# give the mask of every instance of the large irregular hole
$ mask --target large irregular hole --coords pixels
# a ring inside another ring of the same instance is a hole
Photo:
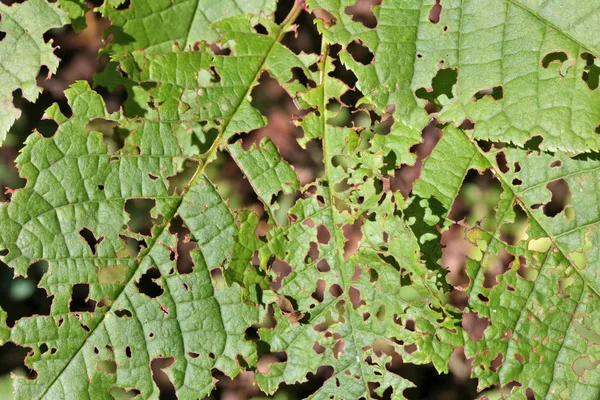
[[[156,283],[156,280],[161,279],[161,274],[157,267],[153,267],[147,270],[136,283],[137,288],[140,293],[146,295],[151,298],[156,298],[160,296],[164,293],[164,289]]]
[[[114,153],[124,148],[126,139],[130,132],[125,129],[119,127],[117,122],[104,119],[105,118],[95,118],[85,125],[86,132],[97,132],[101,133],[104,141],[110,153]]]
[[[539,152],[540,151],[540,147],[544,140],[544,137],[540,135],[534,135],[528,139],[524,144],[524,149],[531,151],[535,151]]]
[[[432,112],[436,112],[442,109],[442,105],[439,99],[441,96],[445,96],[446,98],[451,99],[454,97],[453,92],[453,87],[457,81],[458,73],[456,69],[450,68],[441,68],[433,78],[431,88],[428,89],[424,87],[419,88],[415,92],[416,97],[422,99],[426,100],[431,103],[430,107]]]
[[[590,90],[594,90],[599,87],[600,75],[600,66],[597,62],[597,58],[592,54],[587,52],[583,52],[581,56],[586,62],[582,76],[582,78],[589,88]]]
[[[320,244],[328,244],[331,238],[331,234],[329,230],[325,225],[322,224],[317,227],[317,238]]]
[[[117,371],[117,365],[115,361],[113,360],[102,360],[97,362],[96,367],[97,370],[106,374],[111,375],[115,375]]]
[[[346,261],[347,259],[358,251],[360,242],[363,236],[362,229],[362,220],[358,219],[351,225],[349,224],[342,225],[342,230],[346,241],[344,244],[344,257]]]
[[[463,313],[462,323],[463,329],[468,333],[470,340],[475,341],[480,341],[483,339],[484,333],[487,328],[490,324],[489,318],[484,317],[480,317],[476,312]]]
[[[546,69],[549,68],[550,64],[555,63],[559,65],[558,71],[561,77],[565,77],[567,73],[572,64],[573,63],[569,62],[568,55],[563,50],[558,52],[552,52],[547,54],[542,60],[542,67]]]
[[[547,184],[547,188],[552,194],[551,201],[543,207],[544,214],[549,217],[554,217],[560,213],[564,211],[570,202],[571,198],[571,193],[569,185],[565,179],[561,178]]]
[[[368,65],[372,63],[375,57],[374,53],[360,40],[354,40],[347,46],[346,50],[352,57],[355,61],[364,65]]]
[[[7,376],[10,372],[23,371],[22,374],[28,378],[26,379],[33,379],[38,376],[36,372],[25,365],[25,359],[31,352],[32,348],[19,346],[11,342],[5,342],[0,348],[0,359],[2,359],[2,363],[0,365],[0,374]]]
[[[89,299],[89,284],[85,283],[80,283],[74,285],[72,289],[72,294],[71,299],[69,305],[69,310],[72,312],[94,312],[96,307],[96,301]]]
[[[269,35],[269,33],[266,27],[263,25],[259,23],[253,27],[253,28],[257,34],[262,35]]]
[[[129,389],[127,389],[119,387],[113,387],[109,392],[110,395],[115,399],[123,400],[135,398],[141,394],[140,390],[135,388]]]
[[[428,18],[430,22],[434,24],[438,24],[440,20],[442,9],[441,0],[436,0],[435,4],[432,7],[429,12]]]
[[[493,255],[489,255],[487,258],[488,264],[487,262],[484,274],[485,277],[483,285],[486,288],[491,288],[498,284],[498,276],[507,272],[510,268],[511,263],[515,260],[515,256],[514,256],[509,253],[503,248],[498,251],[498,254]]]
[[[155,206],[156,203],[154,199],[143,199],[128,199],[125,203],[125,211],[130,215],[130,219],[128,223],[129,229],[134,232],[147,236],[151,236],[151,231],[153,224],[153,220],[151,217],[151,211]]]
[[[270,372],[270,368],[271,364],[279,363],[283,363],[287,362],[288,358],[286,351],[279,351],[277,352],[273,352],[264,354],[259,360],[257,367],[258,371],[263,374],[267,374]]]
[[[93,232],[89,229],[84,227],[84,228],[79,231],[81,232],[79,232],[81,236],[86,242],[90,248],[91,251],[93,255],[96,255],[97,245],[99,245],[104,239],[103,235],[97,239],[96,238]]]
[[[129,8],[131,5],[131,0],[126,0],[124,1],[115,8],[120,11],[121,11],[129,9]]]
[[[183,223],[182,219],[178,216],[172,220],[169,229],[170,233],[177,235],[177,248],[175,252],[172,249],[171,258],[176,260],[177,270],[179,274],[187,274],[192,272],[195,265],[191,253],[194,250],[198,249],[198,245],[197,242],[191,239],[191,233],[187,227]]]
[[[14,270],[0,260],[0,278],[3,284],[0,293],[0,307],[7,312],[6,321],[7,327],[12,327],[18,319],[35,315],[49,315],[54,296],[49,296],[45,289],[38,287],[39,282],[48,269],[48,265],[46,261],[40,261],[33,264],[27,269],[27,277],[14,277]]]
[[[506,174],[509,170],[509,169],[505,153],[504,152],[500,152],[496,154],[496,161],[499,169],[502,173]]]
[[[305,72],[302,68],[298,67],[294,67],[291,69],[293,78],[292,76],[291,82],[295,80],[306,88],[312,88],[316,87],[316,84],[314,80],[308,78]]]
[[[176,392],[175,388],[173,384],[164,370],[172,366],[175,360],[174,357],[158,357],[153,359],[150,363],[152,374],[152,378],[155,383],[159,389],[160,392],[159,397],[161,399],[172,399],[176,398]]]
[[[378,22],[376,17],[373,11],[373,7],[377,5],[381,4],[381,0],[357,0],[352,6],[348,6],[344,9],[346,14],[351,16],[353,21],[361,23],[366,27],[371,29],[376,27]]]
[[[272,265],[272,271],[276,273],[277,278],[272,281],[270,285],[273,290],[278,290],[281,288],[283,281],[286,277],[290,275],[293,270],[291,266],[287,263],[283,261],[276,259]]]

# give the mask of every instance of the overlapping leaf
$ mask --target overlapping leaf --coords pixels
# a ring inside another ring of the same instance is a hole
[[[349,54],[342,54],[341,60],[357,74],[359,90],[382,110],[394,104],[398,118],[419,131],[426,123],[423,105],[425,100],[432,100],[441,108],[440,117],[459,126],[467,117],[476,122],[475,137],[524,145],[533,135],[544,136],[542,148],[550,150],[565,150],[577,153],[600,149],[600,138],[596,132],[600,122],[600,94],[596,78],[590,79],[589,72],[599,56],[600,46],[595,31],[600,13],[593,3],[567,0],[541,2],[518,0],[489,1],[481,0],[456,0],[443,2],[439,16],[432,20],[432,9],[437,2],[384,1],[373,9],[377,19],[377,27],[369,28],[354,20],[347,10],[355,1],[312,0],[308,2],[313,9],[325,9],[334,16],[333,26],[320,26],[325,39],[332,43],[364,45],[375,55],[371,64],[364,65]],[[439,87],[431,83],[435,76],[440,76]]]
[[[0,3],[0,31],[4,33],[3,37],[0,42],[0,146],[4,140],[9,129],[22,112],[13,105],[13,92],[20,89],[23,97],[30,101],[35,101],[41,91],[36,82],[36,78],[42,66],[46,66],[50,75],[57,71],[59,60],[54,54],[54,49],[51,42],[46,43],[43,38],[44,33],[53,28],[61,27],[69,22],[67,15],[55,4],[49,3],[45,0],[33,0],[22,4],[18,3],[10,6]]]
[[[523,397],[528,388],[538,397],[561,397],[594,398],[598,391],[592,383],[597,375],[596,365],[598,356],[593,344],[597,342],[593,321],[599,307],[596,250],[598,215],[594,190],[598,161],[582,157],[571,158],[565,155],[529,151],[507,147],[484,152],[461,130],[446,128],[441,141],[425,164],[422,179],[415,187],[415,192],[424,197],[437,199],[448,208],[457,193],[468,170],[493,170],[504,191],[495,210],[493,220],[466,227],[466,237],[473,247],[467,262],[467,272],[470,279],[468,309],[478,317],[487,319],[488,325],[480,339],[473,333],[465,333],[465,347],[468,357],[474,357],[474,375],[479,378],[481,387],[497,384],[507,385],[515,380],[521,386],[513,391]],[[550,190],[552,182],[564,182],[569,192],[568,202],[562,211],[554,216],[548,216],[546,209],[553,195]],[[525,213],[527,232],[513,243],[502,234],[508,226],[516,222],[517,212]],[[487,280],[503,259],[509,261],[507,272],[502,271],[491,284]],[[451,176],[446,176],[444,163],[452,162],[456,169]]]

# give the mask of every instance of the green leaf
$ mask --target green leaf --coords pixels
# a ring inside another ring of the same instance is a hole
[[[166,372],[174,386],[182,396],[209,394],[214,384],[209,369],[215,367],[232,377],[240,372],[238,356],[253,364],[256,357],[256,347],[244,338],[245,328],[258,321],[258,309],[243,305],[239,286],[226,287],[219,279],[210,278],[210,270],[229,260],[238,234],[238,227],[231,213],[210,182],[199,172],[181,196],[169,194],[167,178],[175,174],[181,151],[174,136],[165,135],[168,123],[146,121],[136,124],[123,151],[108,152],[100,133],[85,129],[87,121],[101,119],[120,122],[119,114],[107,114],[102,99],[84,83],[78,83],[66,92],[74,115],[60,122],[58,132],[50,141],[36,134],[30,136],[18,162],[22,174],[28,181],[27,187],[17,192],[11,202],[0,206],[1,248],[9,253],[4,258],[19,274],[26,274],[29,264],[41,259],[48,263],[48,271],[40,284],[54,296],[50,315],[19,320],[10,333],[10,341],[35,349],[26,361],[40,375],[34,382],[24,378],[16,379],[17,398],[94,397],[105,397],[111,387],[135,388],[148,397],[157,390],[148,365],[153,359],[173,357],[174,361]],[[124,210],[126,203],[139,198],[151,199],[154,205],[151,214],[154,226],[149,237],[126,229],[130,218]],[[197,248],[190,254],[194,265],[191,273],[178,273],[176,249],[178,240],[170,232],[170,223],[179,216],[190,232],[189,238]],[[70,308],[75,287],[82,283],[87,289],[93,311],[75,312]],[[148,275],[163,295],[153,298],[138,288]],[[129,146],[141,146],[145,155],[128,154]],[[127,248],[130,240],[139,241],[140,251]],[[90,244],[84,236],[85,229],[93,236]],[[117,272],[107,275],[107,268]],[[119,365],[115,372],[109,366]]]
[[[2,144],[8,131],[15,120],[19,118],[21,111],[13,105],[13,92],[21,89],[22,96],[29,101],[35,101],[41,91],[36,82],[36,78],[42,66],[46,67],[50,74],[55,73],[58,67],[59,60],[54,54],[54,48],[51,41],[46,43],[43,38],[43,34],[50,29],[61,27],[69,22],[67,15],[55,4],[49,3],[45,0],[34,0],[8,6],[0,3],[0,31],[4,32],[6,36],[0,40],[0,97],[1,110],[0,115],[0,145]]]
[[[125,395],[159,399],[166,383],[182,398],[201,398],[213,392],[216,370],[231,378],[250,370],[259,388],[268,394],[320,374],[326,378],[311,398],[401,398],[414,383],[395,372],[393,363],[431,364],[440,372],[448,373],[451,354],[463,347],[481,389],[497,386],[513,397],[597,399],[600,358],[595,321],[600,315],[598,173],[600,98],[598,93],[599,12],[591,1],[467,0],[383,1],[372,9],[375,24],[355,15],[356,0],[298,0],[281,25],[274,22],[275,1],[134,1],[108,0],[99,10],[113,22],[104,37],[114,36],[104,51],[112,60],[94,82],[111,90],[122,85],[129,94],[122,110],[109,114],[101,96],[80,81],[65,92],[73,114],[66,118],[56,103],[44,114],[59,125],[53,137],[30,134],[16,162],[27,186],[11,193],[10,202],[0,204],[0,258],[23,277],[35,262],[48,265],[39,285],[51,296],[50,314],[21,318],[12,327],[0,323],[0,340],[32,349],[24,362],[36,373],[15,379],[16,398],[107,398]],[[243,135],[264,127],[268,121],[251,96],[267,74],[289,95],[299,110],[293,119],[302,149],[320,148],[313,181],[304,184],[269,136],[245,149]],[[233,211],[205,172],[221,152],[227,152],[264,206]],[[295,19],[306,9],[313,10],[322,39],[320,55],[293,51],[282,43],[295,39]],[[66,15],[55,5],[34,0],[2,9],[11,12],[28,7],[48,7],[81,28],[84,8],[79,1],[60,1]],[[460,238],[466,257],[461,283],[443,268],[449,238]],[[418,168],[423,164],[412,190],[396,191],[397,186],[410,187],[404,167]],[[490,180],[488,191],[473,190],[472,177],[480,173]],[[442,134],[430,155],[421,160],[431,141],[429,129],[437,126]],[[36,24],[37,41],[52,25]]]
[[[269,138],[264,138],[258,146],[254,145],[246,152],[239,141],[228,147],[229,152],[253,186],[255,191],[264,205],[271,215],[273,215],[272,204],[279,193],[290,194],[299,189],[300,187],[296,173],[282,158],[275,145]]]
[[[441,141],[425,163],[422,184],[415,186],[415,192],[424,197],[437,199],[449,208],[448,191],[458,193],[463,179],[450,178],[444,172],[446,163],[458,167],[454,177],[473,169],[481,170],[491,169],[502,185],[503,193],[496,207],[495,216],[488,228],[482,223],[467,227],[465,237],[472,245],[467,264],[467,272],[470,279],[468,311],[489,321],[481,339],[465,331],[465,349],[468,357],[475,357],[473,373],[480,381],[481,388],[497,384],[505,385],[514,380],[523,385],[515,390],[523,396],[529,387],[536,396],[543,397],[555,395],[594,398],[596,392],[587,382],[597,376],[595,365],[598,356],[591,346],[597,340],[592,324],[600,305],[596,247],[598,222],[594,187],[600,165],[597,160],[585,156],[572,158],[562,154],[537,153],[509,147],[497,148],[484,152],[460,130],[446,127]],[[563,182],[568,192],[567,203],[558,214],[549,216],[548,205],[554,195],[550,190],[555,182]],[[501,232],[515,222],[519,209],[526,216],[527,232],[513,244]],[[506,271],[497,276],[497,285],[484,282],[502,257],[512,260]],[[449,151],[449,145],[461,150],[456,153]]]
[[[324,175],[314,183],[315,192],[306,191],[290,211],[292,223],[288,226],[275,228],[268,235],[267,242],[260,251],[263,266],[272,255],[292,268],[290,275],[284,278],[278,293],[279,297],[276,328],[260,330],[261,339],[270,345],[270,352],[285,352],[288,361],[269,365],[270,371],[257,376],[258,385],[268,393],[273,393],[280,383],[304,382],[308,372],[316,373],[319,366],[327,365],[333,368],[333,374],[315,394],[314,398],[353,398],[370,397],[369,382],[380,384],[375,391],[379,396],[390,386],[396,397],[413,384],[384,368],[394,353],[400,354],[406,362],[421,363],[433,362],[439,370],[446,370],[448,358],[454,345],[460,343],[455,319],[447,309],[443,291],[436,283],[436,272],[427,270],[420,260],[419,245],[402,219],[401,209],[404,204],[403,197],[375,188],[386,179],[384,158],[390,150],[408,154],[408,148],[421,138],[404,139],[407,143],[401,147],[385,146],[385,140],[367,141],[374,133],[368,129],[363,132],[331,125],[333,111],[326,108],[330,96],[340,96],[346,89],[341,83],[328,77],[332,64],[326,47],[321,59],[320,86],[302,97],[314,111],[303,117],[299,124],[305,131],[304,144],[308,138],[319,138],[323,143],[325,168]],[[344,232],[358,226],[362,239],[360,248],[353,254],[346,247],[347,239]],[[334,164],[333,157],[344,158],[344,166]],[[347,185],[337,185],[344,179]]]
[[[436,2],[385,1],[373,9],[378,21],[377,28],[367,28],[344,11],[355,1],[309,0],[311,8],[328,10],[335,18],[333,26],[327,26],[321,21],[318,25],[328,43],[364,45],[374,56],[374,61],[366,65],[354,59],[351,54],[342,52],[339,59],[358,76],[357,88],[382,111],[391,105],[396,106],[395,116],[414,129],[421,130],[428,121],[422,107],[427,99],[442,107],[439,117],[458,126],[467,118],[475,122],[475,138],[524,145],[532,136],[539,135],[544,138],[541,147],[548,150],[564,150],[579,153],[600,150],[600,138],[596,131],[600,121],[600,92],[585,79],[589,63],[600,56],[600,43],[594,29],[600,19],[600,12],[593,3],[568,0],[542,2],[521,0],[506,0],[491,2],[484,0],[459,0],[443,1],[438,23],[429,21],[430,10]],[[454,69],[456,77],[443,76]]]
[[[220,36],[210,25],[223,19],[239,15],[252,13],[257,15],[262,12],[268,14],[274,11],[276,2],[272,0],[247,1],[231,0],[212,2],[201,0],[188,1],[184,0],[140,0],[133,2],[124,10],[116,9],[124,0],[106,1],[100,9],[103,15],[109,18],[112,22],[113,26],[105,31],[105,35],[115,34],[108,51],[114,56],[132,52],[137,61],[141,60],[144,54],[160,54],[170,51],[175,42],[180,49],[187,50],[193,48],[195,44],[201,41],[213,42],[219,40]],[[169,29],[154,29],[158,26],[167,27]]]

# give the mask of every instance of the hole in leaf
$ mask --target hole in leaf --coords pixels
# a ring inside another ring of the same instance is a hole
[[[39,261],[31,265],[28,269],[26,274],[27,278],[20,276],[14,277],[14,270],[0,260],[0,276],[3,279],[4,287],[0,292],[0,306],[7,312],[6,323],[8,327],[13,327],[16,321],[24,317],[29,317],[35,315],[49,315],[54,297],[48,295],[47,291],[43,288],[38,287],[39,282],[48,269],[48,263],[45,261]]]
[[[317,238],[320,244],[328,244],[331,238],[331,234],[328,229],[325,225],[322,224],[317,227]]]
[[[581,56],[586,62],[582,76],[582,78],[586,83],[590,90],[594,90],[599,87],[600,75],[600,66],[596,61],[596,57],[592,54],[587,52],[583,52]],[[599,134],[598,130],[600,126],[595,130]]]
[[[498,353],[496,357],[491,361],[490,366],[490,370],[495,373],[497,372],[498,368],[502,365],[503,359],[503,355],[502,353]]]
[[[167,399],[175,398],[175,388],[168,376],[163,370],[168,368],[172,366],[175,360],[174,357],[158,357],[153,359],[150,363],[152,374],[152,378],[155,383],[159,389],[160,393],[159,398],[163,399]]]
[[[378,22],[376,17],[372,10],[373,6],[381,4],[381,0],[358,0],[351,6],[347,6],[344,11],[346,14],[351,16],[353,21],[361,23],[366,27],[371,29],[376,27]]]
[[[176,253],[172,253],[176,260],[177,270],[179,274],[188,274],[192,272],[195,265],[191,253],[198,248],[197,242],[191,239],[191,233],[187,227],[183,223],[182,219],[178,216],[173,219],[169,227],[169,232],[177,235],[177,249]]]
[[[357,39],[353,41],[347,46],[346,50],[352,57],[355,61],[361,64],[366,65],[371,64],[375,56],[373,52],[361,41]]]
[[[480,341],[483,339],[484,333],[487,328],[490,324],[489,319],[485,317],[481,317],[475,312],[463,313],[462,323],[463,329],[468,333],[470,340],[475,341]]]
[[[294,67],[291,69],[293,77],[291,81],[295,80],[303,86],[307,88],[312,88],[316,87],[316,83],[312,80],[308,78],[305,72],[302,68],[298,67]]]
[[[288,263],[279,260],[275,260],[272,265],[272,270],[277,274],[277,278],[271,282],[270,286],[273,290],[277,290],[281,288],[283,280],[289,275],[290,275],[293,269]]]
[[[473,97],[475,101],[478,101],[482,99],[487,96],[488,96],[495,100],[499,100],[503,99],[503,87],[501,86],[496,86],[491,88],[485,89],[483,89],[477,92]]]
[[[550,164],[550,166],[551,168],[555,168],[563,166],[562,165],[562,161],[558,160],[554,161]]]
[[[489,263],[485,269],[484,274],[484,279],[483,288],[492,288],[498,284],[497,276],[503,274],[509,270],[511,263],[515,260],[515,256],[509,253],[502,247],[498,252],[498,254],[488,256]]]
[[[441,0],[436,0],[434,5],[432,7],[429,12],[429,16],[428,17],[430,22],[434,24],[438,24],[439,23],[442,10]]]
[[[519,161],[515,161],[513,165],[514,165],[514,172],[517,173],[521,171],[521,166]]]
[[[123,388],[119,387],[114,387],[110,390],[109,394],[115,399],[122,400],[132,399],[137,397],[141,394],[140,390],[134,388],[127,390]]]
[[[315,342],[313,346],[313,350],[318,354],[322,354],[325,352],[326,348],[318,343],[319,342]]]
[[[92,231],[87,228],[82,228],[79,233],[89,246],[92,253],[94,256],[96,253],[96,247],[104,240],[103,236],[98,239],[95,238],[95,236]]]
[[[415,94],[418,98],[430,101],[436,108],[435,112],[442,108],[439,98],[440,96],[444,96],[449,99],[453,99],[453,87],[457,81],[458,73],[456,69],[448,68],[441,68],[432,79],[432,84],[430,90],[423,87],[416,90]]]
[[[264,354],[258,361],[257,370],[263,374],[268,374],[270,371],[270,365],[276,363],[282,363],[287,362],[288,358],[286,351],[279,351],[277,352],[272,352]]]
[[[514,357],[520,364],[524,365],[525,363],[525,358],[522,354],[518,353],[516,353],[515,352]]]
[[[317,269],[321,272],[327,272],[331,270],[331,268],[328,263],[326,259],[321,259],[317,264]]]
[[[542,60],[542,67],[546,69],[549,68],[550,64],[555,63],[559,65],[558,71],[560,76],[563,77],[567,75],[568,70],[572,65],[572,63],[568,62],[568,57],[565,51],[558,52],[552,52],[547,54]]]
[[[345,342],[341,339],[334,344],[333,351],[334,358],[337,359],[339,358],[339,355],[344,353]]]
[[[467,118],[460,124],[459,128],[463,129],[464,130],[473,130],[475,127],[475,122],[472,120]]]
[[[496,161],[499,169],[502,173],[506,174],[509,170],[508,164],[505,153],[504,152],[500,152],[496,154]]]
[[[95,118],[86,124],[85,128],[86,132],[97,132],[101,133],[104,142],[108,149],[109,153],[114,153],[124,148],[125,144],[125,139],[129,136],[130,132],[127,130],[119,127],[117,122],[108,120],[103,118]]]
[[[117,365],[115,361],[111,360],[102,360],[97,362],[96,367],[99,371],[107,374],[112,375],[116,374],[117,369]]]
[[[362,220],[356,219],[352,225],[348,224],[343,225],[342,228],[343,234],[346,240],[344,244],[344,259],[347,260],[354,254],[358,251],[359,245],[363,237],[362,229]]]
[[[337,298],[343,294],[343,290],[340,285],[336,284],[330,285],[329,292],[332,296]]]
[[[311,297],[315,299],[316,301],[321,302],[323,301],[326,284],[324,280],[320,279],[317,282],[315,291],[311,294]]]
[[[151,217],[151,210],[155,207],[156,203],[154,199],[126,199],[124,210],[129,214],[130,218],[128,225],[130,230],[145,236],[151,236],[151,229],[153,225],[153,220]]]
[[[115,8],[120,11],[128,9],[131,5],[131,0],[126,0],[124,1]]]
[[[544,139],[541,135],[535,135],[528,139],[524,145],[525,150],[536,151],[540,152],[540,146],[542,143]]]
[[[565,209],[570,202],[571,196],[569,185],[564,178],[560,178],[547,184],[547,188],[552,194],[551,201],[544,206],[543,210],[545,215],[549,217],[554,217],[565,210]]]
[[[136,286],[140,293],[146,295],[151,298],[156,298],[160,296],[164,293],[164,289],[155,282],[162,277],[157,267],[153,267],[144,273],[138,282],[136,282]]]
[[[257,24],[253,27],[256,33],[260,35],[268,35],[269,33],[266,27],[263,25],[259,23],[260,24]]]
[[[89,284],[84,283],[81,283],[73,285],[72,290],[72,294],[71,299],[69,305],[69,310],[72,312],[94,312],[96,307],[96,301],[89,299]]]
[[[115,310],[115,315],[120,318],[127,317],[125,318],[130,318],[133,316],[131,311],[126,309]]]

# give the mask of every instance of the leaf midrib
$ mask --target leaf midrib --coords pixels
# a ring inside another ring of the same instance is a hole
[[[462,129],[459,129],[461,133],[465,135],[471,145],[475,147],[487,162],[489,166],[497,177],[502,181],[504,187],[511,192],[515,199],[522,207],[528,215],[540,228],[549,239],[554,247],[558,249],[561,254],[569,263],[577,273],[578,275],[583,281],[596,295],[600,297],[600,291],[591,284],[581,273],[578,268],[571,260],[563,249],[557,244],[554,236],[550,234],[542,224],[538,220],[530,208],[525,203],[513,188],[510,182],[509,182],[504,178],[504,174],[487,158],[487,154],[475,143],[470,139]]]
[[[223,143],[223,138],[229,125],[236,115],[244,101],[250,94],[265,66],[266,62],[275,46],[283,39],[287,27],[293,24],[301,11],[296,4],[288,16],[280,26],[280,30],[257,70],[255,75],[246,92],[237,105],[234,111],[209,149],[203,156],[203,161],[190,180],[185,190],[180,197],[177,205],[168,219],[165,219],[164,224],[153,242],[147,249],[145,253],[139,260],[135,269],[111,305],[106,311],[93,329],[91,329],[87,336],[82,342],[81,346],[75,351],[60,371],[48,385],[45,391],[40,396],[41,400],[59,379],[64,371],[70,366],[72,362],[96,330],[104,321],[107,315],[112,312],[112,306],[117,303],[125,291],[126,288],[130,285],[143,262],[163,234],[170,221],[175,217],[188,194],[198,178],[203,175],[204,169],[210,162]]]
[[[584,43],[577,39],[567,32],[563,30],[550,21],[544,18],[528,7],[522,4],[516,0],[504,0],[513,5],[529,13],[537,19],[546,25],[551,27],[582,47],[590,51],[598,58],[600,54],[600,50],[593,48],[589,45]]]

